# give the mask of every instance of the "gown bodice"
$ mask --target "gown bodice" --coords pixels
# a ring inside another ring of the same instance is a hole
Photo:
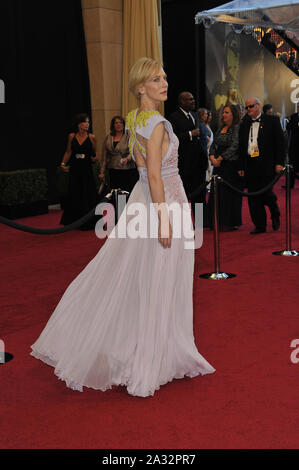
[[[80,144],[75,135],[71,142],[71,155],[70,160],[71,168],[78,167],[79,171],[82,166],[91,165],[91,157],[95,155],[95,152],[90,138],[88,134],[88,137]]]
[[[147,139],[149,139],[156,126],[162,121],[168,134],[170,142],[168,150],[162,160],[161,173],[162,178],[170,176],[178,175],[178,153],[179,141],[173,131],[172,125],[157,111],[147,110],[142,111],[137,115],[137,109],[129,113],[126,120],[128,130],[130,134],[129,139],[129,143],[130,153],[136,164],[134,153],[134,148],[136,145],[146,160],[146,150],[139,141],[137,134]],[[143,167],[137,167],[140,175],[140,178],[145,181],[147,180],[147,169]]]

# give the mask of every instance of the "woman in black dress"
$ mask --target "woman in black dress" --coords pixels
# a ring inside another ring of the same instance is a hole
[[[139,178],[138,172],[136,166],[129,153],[128,138],[127,134],[125,132],[125,119],[121,116],[114,116],[111,121],[110,126],[110,133],[105,137],[102,149],[101,168],[99,178],[103,180],[105,176],[105,169],[108,167],[110,184],[111,189],[117,189],[119,188],[130,193]]]
[[[98,195],[96,189],[96,182],[93,174],[92,163],[98,160],[96,149],[96,139],[94,135],[89,132],[89,118],[87,114],[78,114],[75,118],[75,125],[76,133],[69,133],[67,147],[61,163],[61,168],[65,171],[69,172],[68,192],[66,200],[65,207],[60,223],[64,225],[68,225],[84,216],[94,208],[98,201]],[[94,220],[92,219],[79,227],[81,229],[90,229],[94,227]]]
[[[238,108],[235,105],[229,104],[224,107],[222,114],[222,124],[214,136],[214,140],[210,148],[209,158],[213,167],[213,175],[218,175],[231,184],[239,189],[243,189],[243,179],[238,175],[237,166],[239,141],[238,137],[240,117]],[[242,195],[231,189],[224,183],[219,183],[219,225],[221,231],[227,231],[236,230],[242,223]],[[210,215],[212,216],[213,204],[213,190],[211,190],[209,200]]]

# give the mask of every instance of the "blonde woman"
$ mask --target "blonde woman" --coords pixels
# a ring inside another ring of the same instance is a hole
[[[130,76],[130,91],[139,98],[139,108],[129,113],[126,121],[130,139],[130,153],[138,166],[139,178],[128,201],[127,212],[139,211],[138,224],[146,228],[138,238],[128,230],[134,223],[134,216],[129,216],[123,211],[118,223],[99,252],[68,288],[38,340],[32,347],[32,355],[55,367],[55,373],[71,388],[82,391],[84,386],[104,391],[114,385],[125,385],[132,396],[146,397],[152,395],[163,385],[175,378],[190,377],[212,373],[216,370],[200,355],[194,343],[192,289],[193,284],[194,250],[186,249],[184,237],[173,237],[172,229],[173,221],[167,210],[168,204],[176,202],[175,210],[179,213],[185,202],[185,220],[187,225],[192,225],[190,210],[177,167],[177,157],[178,141],[169,122],[158,112],[158,105],[167,99],[167,79],[161,64],[149,58],[142,58],[133,66]],[[128,234],[125,238],[116,236],[118,226],[123,226],[125,220]],[[154,227],[144,225],[153,209]]]

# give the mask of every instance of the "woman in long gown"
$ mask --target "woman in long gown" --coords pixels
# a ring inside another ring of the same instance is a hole
[[[140,177],[117,224],[96,256],[69,286],[37,341],[32,346],[32,355],[55,368],[55,374],[73,389],[82,391],[84,386],[104,391],[114,385],[125,385],[129,394],[142,397],[152,395],[161,385],[178,378],[214,373],[215,369],[200,355],[194,343],[193,328],[193,303],[192,299],[194,260],[194,250],[185,249],[185,238],[172,236],[171,221],[176,214],[168,217],[167,204],[176,203],[176,210],[179,214],[184,206],[186,224],[192,226],[190,210],[177,167],[178,140],[174,134],[170,123],[158,113],[159,103],[166,100],[168,87],[165,74],[160,64],[152,59],[142,58],[133,66],[130,76],[130,90],[139,97],[140,107],[128,114],[127,125],[130,135],[130,148],[137,165]],[[135,237],[133,213],[139,208],[138,226],[144,226],[153,203],[157,231],[153,237],[151,227],[146,224],[147,232]],[[125,222],[129,236],[117,237],[117,228]]]
[[[240,116],[239,111],[236,105],[229,104],[224,107],[222,114],[222,124],[215,134],[214,139],[209,151],[209,158],[213,166],[213,175],[218,175],[231,184],[239,189],[243,189],[243,178],[239,176],[237,162],[239,155],[239,128]],[[231,231],[235,230],[242,225],[242,195],[233,190],[224,183],[219,184],[219,225],[221,231]],[[208,207],[211,221],[212,221],[213,205],[213,187],[209,195]]]
[[[95,179],[93,174],[92,163],[98,160],[96,149],[96,138],[94,134],[89,133],[89,118],[87,114],[83,113],[75,116],[75,126],[76,132],[69,134],[68,139],[67,147],[61,163],[61,168],[69,173],[68,190],[64,210],[60,223],[64,225],[69,225],[82,217],[91,211],[97,205],[99,197],[97,193]],[[80,229],[93,229],[95,224],[95,217],[93,219],[82,225]]]

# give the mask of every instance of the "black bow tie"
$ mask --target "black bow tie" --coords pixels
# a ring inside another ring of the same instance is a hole
[[[256,119],[251,119],[252,124],[253,123],[262,121],[261,120],[261,117],[260,117]]]

